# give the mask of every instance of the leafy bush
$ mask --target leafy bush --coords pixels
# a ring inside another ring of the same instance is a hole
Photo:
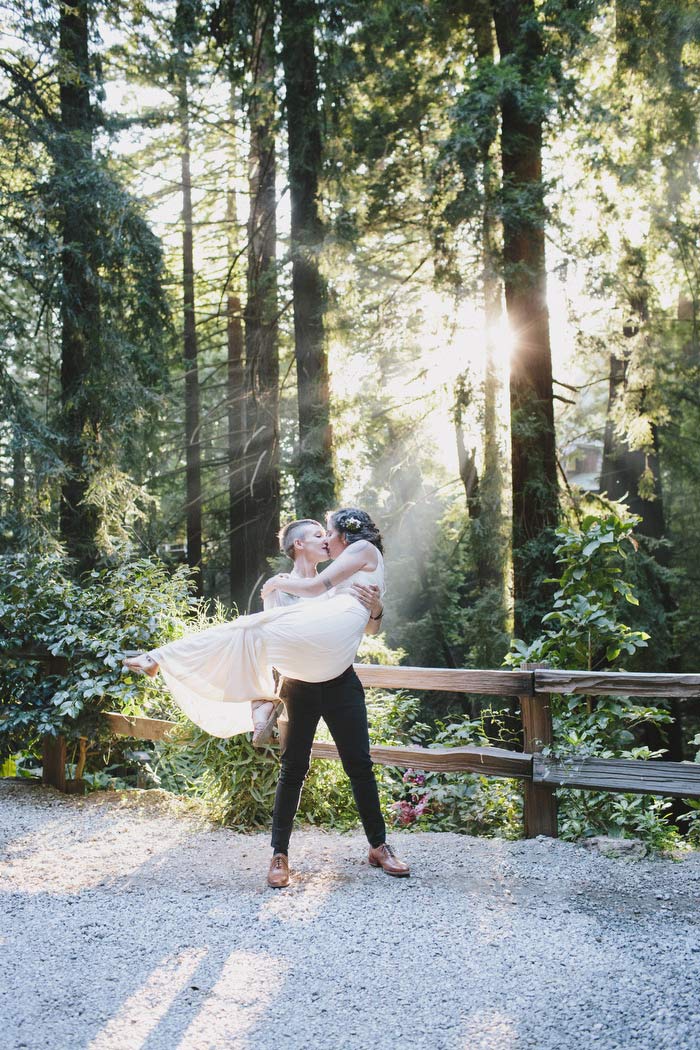
[[[132,714],[147,708],[151,714],[168,710],[163,694],[153,680],[122,675],[121,665],[123,650],[150,648],[179,636],[203,611],[201,604],[192,598],[186,569],[171,574],[164,565],[141,559],[93,571],[79,583],[70,576],[65,559],[58,553],[3,556],[0,560],[0,692],[3,714],[0,724],[0,757],[38,748],[43,734],[62,734],[69,739],[84,737],[95,740],[102,734],[100,713],[110,708]],[[23,650],[67,658],[65,669],[55,670],[35,659],[20,658],[16,653]]]
[[[177,738],[155,744],[153,760],[148,770],[155,786],[206,800],[213,818],[240,831],[270,827],[279,768],[275,748],[254,749],[247,734],[224,740],[213,738],[179,716],[183,731]],[[472,834],[516,836],[521,833],[522,798],[516,782],[462,774],[421,773],[392,767],[374,766],[382,807],[389,824],[421,830],[446,830]],[[350,785],[339,761],[313,761],[304,786],[297,818],[299,822],[346,830],[357,827],[359,820]],[[391,693],[370,689],[367,695],[371,743],[389,745],[422,743],[435,731],[417,720],[421,701],[401,691]],[[434,746],[461,746],[466,743],[484,744],[483,723],[467,721],[440,727]],[[322,722],[317,737],[330,738]],[[498,716],[486,710],[482,718]]]
[[[638,837],[653,851],[669,851],[679,844],[678,830],[670,823],[671,804],[669,800],[649,795],[615,794],[609,792],[579,791],[572,789],[562,789],[557,793],[559,802],[559,833],[562,838],[572,841],[591,836],[600,835],[623,838],[628,837]],[[651,757],[638,752],[644,749],[635,749],[630,754],[616,757]]]
[[[629,553],[638,549],[632,534],[633,526],[641,519],[631,516],[625,519],[611,509],[601,518],[587,514],[578,527],[564,526],[555,531],[560,541],[554,552],[562,569],[561,577],[551,581],[558,584],[551,611],[542,618],[543,633],[530,644],[516,638],[504,662],[514,667],[526,662],[548,662],[549,666],[591,670],[605,665],[610,666],[623,654],[633,656],[637,649],[646,646],[649,636],[643,631],[633,631],[621,618],[622,604],[639,605],[630,582],[622,578],[622,568]]]
[[[576,670],[618,670],[647,643],[649,636],[644,630],[634,630],[624,622],[625,609],[639,605],[631,577],[638,544],[631,533],[639,518],[624,515],[624,509],[610,503],[599,516],[587,514],[577,526],[565,525],[556,531],[560,541],[555,551],[562,569],[552,611],[542,618],[543,633],[528,645],[516,638],[505,662],[515,667],[527,662]],[[624,697],[557,695],[552,697],[554,745],[544,751],[562,758],[566,755],[650,759],[664,754],[634,743],[641,726],[662,726],[673,720],[663,706],[636,702]],[[670,821],[670,802],[655,797],[562,789],[558,790],[560,835],[568,840],[596,834],[641,836],[652,849],[667,848],[679,838]]]
[[[277,780],[278,768],[270,749],[253,748],[250,734],[240,734],[227,739],[214,737],[195,726],[180,714],[176,717],[181,727],[172,739],[155,744],[153,762],[148,771],[155,785],[176,793],[201,798],[207,802],[213,819],[239,830],[247,830],[269,826]]]
[[[155,744],[153,761],[147,771],[155,785],[174,792],[200,798],[206,802],[214,820],[240,831],[270,828],[279,768],[277,748],[257,748],[252,745],[250,734],[240,734],[227,739],[213,737],[178,716],[183,730],[172,739]],[[313,761],[304,786],[298,816],[299,821],[345,830],[354,827],[358,820],[349,781],[337,761]]]

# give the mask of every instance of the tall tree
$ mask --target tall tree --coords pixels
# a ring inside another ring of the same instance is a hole
[[[613,352],[610,357],[609,394],[600,482],[601,490],[614,500],[624,499],[631,512],[640,516],[640,532],[655,540],[661,540],[665,533],[659,457],[659,441],[658,428],[652,419],[645,424],[646,440],[644,447],[632,447],[620,433],[617,424],[623,421],[617,416],[624,407],[639,420],[645,419],[646,408],[645,403],[649,393],[642,384],[634,384],[635,389],[629,389],[628,374],[631,352]],[[649,340],[649,286],[646,280],[644,252],[629,248],[621,264],[621,276],[625,294],[626,319],[623,328],[623,337],[631,342]],[[656,553],[664,560],[663,547]]]
[[[4,281],[0,293],[0,331],[7,351],[0,366],[0,401],[14,427],[2,427],[3,462],[7,456],[6,435],[22,433],[15,452],[14,536],[3,527],[7,545],[45,544],[60,538],[79,569],[89,568],[142,513],[144,494],[126,471],[141,477],[152,446],[149,430],[167,379],[164,359],[169,337],[168,312],[162,285],[162,253],[137,204],[117,177],[110,133],[114,128],[103,107],[103,56],[93,42],[93,28],[106,9],[97,3],[47,4],[39,0],[35,4],[9,3],[5,7],[12,36],[22,44],[3,49],[0,109],[6,146],[0,178],[0,254]],[[42,17],[27,20],[29,11],[41,12]]]
[[[59,6],[59,63],[60,126],[54,144],[56,194],[61,202],[61,356],[60,375],[65,474],[61,488],[60,533],[68,551],[82,571],[95,562],[98,515],[94,505],[86,501],[92,473],[96,466],[100,436],[99,420],[99,374],[102,356],[99,281],[100,268],[97,205],[93,175],[93,114],[90,95],[92,81],[89,52],[89,0],[81,0]]]
[[[249,409],[246,379],[246,357],[243,321],[242,291],[248,280],[242,261],[246,253],[240,242],[237,184],[240,177],[239,130],[248,115],[248,126],[252,126],[249,97],[255,95],[255,28],[258,23],[258,4],[254,1],[241,5],[233,0],[220,0],[212,10],[211,29],[214,39],[223,54],[228,80],[228,122],[229,128],[226,227],[227,233],[226,306],[227,377],[226,382],[227,422],[228,551],[229,601],[243,611],[247,607],[250,590],[247,574],[248,508],[248,469],[247,454]],[[251,129],[250,141],[252,150],[254,136]],[[245,90],[246,74],[249,82]]]
[[[316,0],[280,0],[281,36],[286,102],[289,178],[291,210],[292,281],[299,420],[299,446],[296,473],[296,509],[299,516],[319,517],[333,504],[335,492],[330,413],[328,364],[324,332],[327,290],[320,266],[320,254],[325,238],[319,203],[319,181],[322,159],[322,144],[320,102],[316,57],[316,31],[318,12]]]
[[[246,488],[246,583],[248,608],[268,568],[267,559],[278,551],[277,538],[279,527],[279,357],[277,331],[276,224],[276,193],[275,128],[276,124],[274,22],[273,4],[265,3],[257,6],[249,112],[250,137],[247,296],[245,315],[246,381],[248,414],[246,458],[249,478]]]
[[[501,95],[501,133],[503,260],[506,307],[514,341],[510,380],[513,516],[513,561],[516,634],[526,637],[540,624],[540,587],[553,568],[553,529],[559,516],[552,386],[552,368],[546,288],[544,191],[542,179],[542,140],[546,97],[542,80],[544,57],[541,30],[534,0],[491,0],[501,66],[509,75],[503,77]]]
[[[236,282],[239,252],[238,237],[238,221],[235,182],[237,175],[237,156],[231,156],[231,167],[227,197],[228,258],[226,308],[227,358],[228,532],[229,577],[230,602],[244,609],[248,591],[245,579],[246,551],[246,479],[245,444],[246,426],[245,357],[241,299]],[[232,77],[230,100],[231,124],[235,127],[237,111],[234,82]]]
[[[185,371],[185,419],[187,560],[190,568],[196,570],[195,582],[198,594],[203,594],[202,563],[202,503],[200,401],[195,292],[194,252],[189,96],[189,54],[196,38],[198,6],[197,0],[178,0],[174,26],[174,72],[177,94],[181,157],[183,313],[183,347]]]
[[[277,111],[273,0],[256,0],[240,5],[224,0],[215,7],[212,28],[217,43],[224,51],[229,77],[232,142],[237,124],[245,121],[248,128],[248,211],[245,252],[235,243],[238,228],[235,212],[235,193],[229,189],[228,327],[229,508],[230,591],[232,599],[242,611],[249,608],[257,596],[260,581],[268,571],[268,559],[278,551],[280,468],[279,441],[279,368],[276,251],[276,149]],[[245,326],[244,339],[235,274],[245,253],[246,303],[243,315]],[[231,188],[238,169],[237,157],[232,157]]]
[[[475,123],[476,156],[482,197],[480,218],[481,278],[485,334],[484,399],[483,420],[483,475],[481,481],[480,508],[484,519],[475,548],[477,575],[481,592],[494,587],[501,596],[500,614],[495,625],[504,634],[507,617],[505,609],[507,544],[504,534],[503,495],[504,480],[498,431],[497,410],[499,391],[499,382],[495,359],[495,334],[502,316],[502,269],[500,257],[500,225],[498,215],[498,199],[500,187],[500,175],[495,148],[498,132],[498,113],[494,101],[480,104],[482,116]],[[488,0],[469,4],[468,12],[478,66],[477,77],[484,77],[487,87],[482,97],[489,98],[488,84],[493,80],[495,56],[494,28]]]

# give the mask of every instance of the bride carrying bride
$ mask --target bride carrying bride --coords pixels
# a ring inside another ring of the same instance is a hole
[[[126,660],[124,666],[153,676],[160,671],[176,703],[193,722],[214,736],[226,737],[253,729],[251,701],[277,701],[273,668],[286,678],[311,682],[327,682],[339,676],[352,664],[370,615],[368,610],[353,593],[353,584],[375,585],[384,593],[384,570],[381,534],[365,511],[345,508],[328,515],[327,543],[332,564],[311,579],[281,573],[265,582],[262,592],[264,598],[279,591],[307,600],[244,616]]]

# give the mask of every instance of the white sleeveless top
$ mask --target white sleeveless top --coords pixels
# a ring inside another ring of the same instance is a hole
[[[385,576],[383,556],[379,550],[375,548],[378,561],[377,567],[373,570],[365,570],[357,572],[347,579],[339,584],[328,592],[329,597],[343,593],[350,592],[353,584],[358,583],[365,585],[365,586],[374,585],[378,587],[382,598],[385,592]]]

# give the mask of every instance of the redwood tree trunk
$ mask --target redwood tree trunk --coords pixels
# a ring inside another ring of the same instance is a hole
[[[277,536],[279,528],[279,363],[277,327],[276,237],[274,56],[273,11],[269,8],[263,14],[255,39],[253,79],[254,85],[250,103],[249,198],[247,296],[245,316],[246,378],[248,418],[246,460],[249,479],[246,488],[246,552],[245,575],[248,609],[257,598],[260,583],[268,571],[267,559],[278,551]]]
[[[90,102],[89,21],[87,0],[77,0],[59,6],[59,43],[62,59],[59,69],[61,134],[56,149],[56,177],[61,183],[61,236],[62,241],[61,362],[60,376],[63,432],[65,441],[63,455],[66,472],[61,488],[60,533],[69,555],[75,559],[79,570],[90,568],[96,557],[97,511],[84,503],[99,438],[96,377],[101,360],[99,295],[96,275],[99,265],[98,252],[97,205],[90,184],[92,165],[92,110]]]
[[[320,517],[334,502],[335,484],[332,456],[332,436],[330,419],[328,366],[324,340],[324,317],[326,306],[326,287],[318,263],[324,235],[319,209],[318,188],[322,149],[315,47],[316,3],[312,0],[281,0],[281,34],[286,100],[291,208],[292,275],[299,422],[299,448],[297,470],[296,508],[298,516]]]
[[[229,232],[229,293],[227,297],[227,350],[228,460],[229,526],[229,566],[230,600],[240,608],[244,607],[245,575],[246,470],[245,465],[245,447],[246,411],[244,381],[244,350],[241,301],[234,284],[234,259],[237,247],[237,214],[232,174],[232,184],[228,191],[227,208],[227,221]]]
[[[526,638],[539,627],[540,616],[547,603],[542,593],[542,583],[553,572],[552,530],[557,521],[558,503],[548,310],[546,305],[545,228],[542,177],[542,114],[537,81],[543,56],[534,0],[493,0],[493,14],[501,62],[508,63],[517,76],[515,86],[504,89],[501,99],[501,153],[504,203],[502,219],[505,299],[514,341],[510,380],[513,511],[513,561],[516,634]]]
[[[186,506],[187,561],[190,568],[197,570],[195,579],[198,595],[203,593],[202,568],[202,522],[200,400],[198,369],[198,345],[196,321],[193,248],[193,217],[190,157],[189,102],[187,64],[184,48],[179,48],[177,65],[178,87],[178,110],[180,125],[183,240],[183,339],[185,376]]]
[[[495,330],[502,318],[502,284],[500,270],[497,206],[499,186],[499,174],[494,153],[498,129],[497,116],[494,112],[492,122],[484,121],[479,142],[481,178],[483,189],[483,203],[481,227],[481,279],[484,309],[486,356],[484,375],[483,466],[480,501],[484,517],[477,552],[477,572],[480,588],[499,587],[504,597],[506,592],[504,575],[506,566],[507,544],[503,531],[503,509],[502,502],[504,479],[499,445],[497,410],[499,382],[495,359]],[[490,68],[495,60],[494,28],[488,0],[468,4],[469,18],[475,41],[478,60]],[[499,626],[501,633],[505,633],[506,611],[504,606]]]

